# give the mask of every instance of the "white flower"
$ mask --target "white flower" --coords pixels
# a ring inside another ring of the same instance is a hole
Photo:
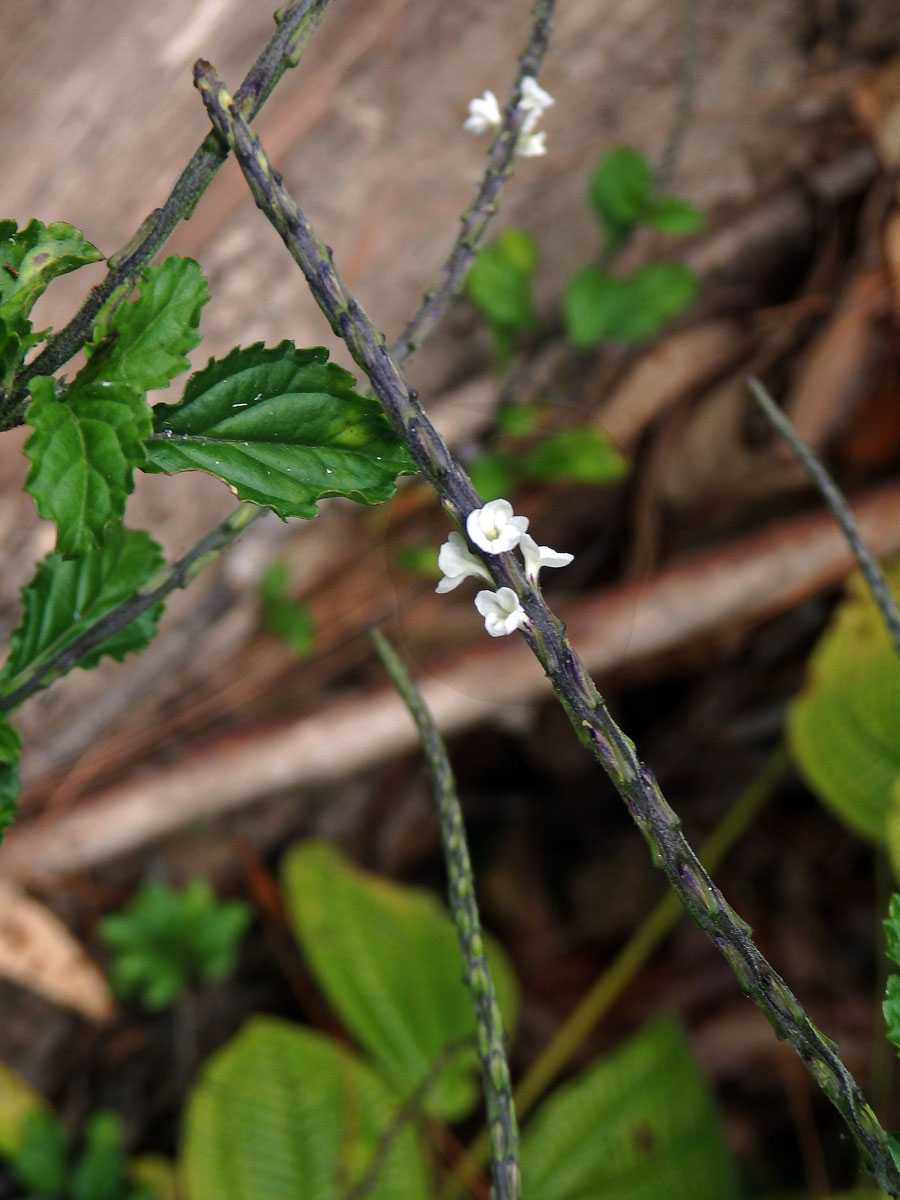
[[[521,80],[522,105],[533,110],[539,115],[555,103],[554,98],[541,88],[534,77],[526,76]]]
[[[448,540],[441,546],[438,557],[438,565],[444,576],[437,585],[436,592],[443,594],[455,589],[467,577],[477,577],[491,582],[489,573],[484,565],[469,549],[462,535],[455,531],[448,534]]]
[[[465,130],[474,134],[481,134],[493,128],[499,128],[502,122],[502,115],[496,98],[493,92],[486,90],[482,98],[472,99],[469,104],[469,116],[463,124]]]
[[[546,131],[540,131],[532,133],[523,131],[519,136],[516,147],[516,154],[522,157],[536,157],[546,155]]]
[[[546,546],[539,546],[529,534],[523,533],[520,538],[519,545],[525,563],[526,575],[533,584],[537,584],[539,571],[543,567],[563,567],[572,562],[574,557],[571,553],[557,552]]]
[[[470,512],[467,519],[466,528],[470,541],[486,552],[494,554],[506,552],[515,548],[529,524],[528,518],[513,515],[512,505],[506,499],[498,499]]]
[[[495,592],[484,590],[478,592],[475,598],[475,605],[478,611],[485,619],[485,628],[489,635],[493,637],[508,635],[530,623],[515,591],[508,587],[502,587]]]

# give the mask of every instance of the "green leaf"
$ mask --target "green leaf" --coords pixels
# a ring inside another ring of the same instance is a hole
[[[616,326],[609,336],[617,340],[638,341],[654,336],[670,320],[681,313],[694,299],[699,289],[699,282],[695,274],[681,263],[650,263],[624,279],[625,294],[624,301]]]
[[[35,219],[20,231],[13,220],[0,220],[0,318],[17,313],[27,317],[33,305],[52,279],[103,258],[99,250],[85,239],[78,229],[64,222],[57,222],[47,226]]]
[[[48,1111],[31,1112],[26,1119],[21,1143],[10,1161],[10,1169],[19,1182],[35,1192],[40,1197],[55,1198],[63,1196],[67,1175],[68,1140],[64,1129],[55,1116]]]
[[[0,386],[5,388],[9,387],[18,368],[22,362],[28,350],[42,340],[43,335],[32,331],[30,322],[17,313],[10,313],[4,316],[0,315]]]
[[[343,859],[336,849],[320,841],[301,843],[289,853],[283,867],[285,893],[295,932],[317,981],[340,1016],[404,1096],[421,1085],[448,1044],[475,1034],[474,1016],[462,979],[457,936],[448,914],[430,893],[390,882],[361,871]],[[429,1088],[423,1104],[426,1112],[452,1121],[466,1115],[477,1100],[477,1090],[473,1077],[478,1064],[474,1047],[457,1055]],[[497,997],[508,1030],[512,1028],[516,999],[516,982],[507,960],[495,943],[489,949]]]
[[[194,1200],[343,1200],[365,1174],[381,1138],[395,1121],[401,1100],[372,1069],[324,1035],[272,1017],[252,1019],[225,1048],[208,1060],[191,1095],[184,1121],[179,1170],[185,1192]],[[370,1196],[375,1200],[426,1200],[431,1191],[417,1131],[412,1124],[399,1124]]]
[[[0,1158],[9,1159],[17,1153],[25,1140],[27,1121],[31,1114],[49,1115],[49,1106],[41,1094],[17,1074],[4,1064],[0,1062]]]
[[[628,146],[620,146],[611,150],[599,161],[590,178],[588,193],[590,203],[605,228],[609,242],[614,245],[635,225],[643,219],[650,206],[653,187],[652,173],[645,157],[639,150]]]
[[[142,396],[126,385],[97,383],[74,384],[63,402],[57,398],[53,380],[42,376],[31,382],[33,398],[26,412],[26,420],[34,429],[25,444],[25,453],[32,463],[25,486],[34,499],[40,514],[57,524],[57,550],[65,559],[85,554],[100,547],[107,527],[122,517],[128,495],[134,488],[133,471],[147,460],[144,442],[153,428],[150,410]]]
[[[616,336],[616,331],[621,325],[627,300],[626,288],[623,281],[590,265],[576,273],[569,282],[563,296],[563,318],[568,340],[578,348],[585,349],[593,347],[602,340]]]
[[[675,1021],[663,1019],[550,1096],[527,1125],[522,1141],[520,1161],[524,1194],[531,1200],[580,1200],[601,1196],[606,1200],[669,1200],[673,1197],[689,1197],[693,1200],[731,1200],[736,1194],[734,1171],[721,1123],[708,1088]]]
[[[525,230],[510,228],[500,235],[495,242],[479,251],[466,277],[465,294],[490,325],[507,336],[526,331],[534,327],[536,322],[531,295],[531,281],[537,262],[538,252],[535,240]]]
[[[521,463],[517,455],[507,451],[498,451],[483,456],[469,464],[468,473],[477,492],[486,501],[510,496],[521,474],[520,469]]]
[[[64,651],[73,641],[108,613],[140,590],[163,565],[162,551],[148,534],[118,526],[111,529],[102,548],[78,560],[65,560],[53,552],[41,562],[32,581],[22,590],[23,619],[10,638],[10,655],[0,674],[0,694],[9,695],[18,689],[33,672]],[[80,659],[76,665],[88,670],[106,655],[121,661],[126,654],[142,649],[153,637],[163,604],[157,604]],[[52,675],[44,681],[44,687],[52,681]]]
[[[705,228],[707,221],[705,213],[689,202],[673,197],[665,197],[654,201],[642,218],[645,223],[671,236],[686,236],[696,233]]]
[[[22,742],[17,730],[0,714],[0,842],[2,842],[5,832],[14,821],[18,811],[17,801],[20,789],[20,777],[18,763]]]
[[[630,463],[606,435],[590,428],[573,428],[548,436],[526,455],[522,469],[523,475],[532,480],[541,481],[590,484],[602,486],[619,480],[628,473]]]
[[[190,367],[186,354],[201,341],[197,328],[202,308],[209,298],[207,284],[200,267],[194,260],[173,256],[144,272],[139,283],[139,295],[134,303],[119,306],[108,322],[104,324],[102,312],[91,344],[86,351],[90,359],[77,378],[79,382],[100,381],[126,384],[139,392],[166,387],[170,379]]]
[[[288,593],[289,571],[288,565],[282,560],[275,560],[265,571],[259,582],[259,590],[262,601],[262,612],[263,622],[269,630],[282,638],[293,654],[299,657],[309,656],[315,645],[315,623],[309,607],[291,599]]]
[[[354,392],[352,375],[328,361],[328,351],[322,348],[301,350],[288,341],[268,350],[260,344],[233,350],[225,359],[212,361],[189,379],[180,405],[159,404],[153,409],[154,433],[148,443],[148,472],[167,473],[189,469],[205,470],[223,479],[241,499],[272,508],[280,516],[315,517],[318,499],[340,495],[369,505],[385,501],[394,493],[396,475],[415,473],[415,466],[404,443],[394,435],[378,403]]]
[[[84,1147],[72,1173],[69,1189],[71,1200],[122,1200],[123,1184],[128,1161],[122,1144],[123,1134],[121,1121],[116,1113],[108,1110],[97,1110],[86,1122],[84,1134]]]
[[[875,605],[860,579],[854,576],[847,593],[809,659],[807,683],[790,708],[788,723],[790,749],[796,765],[815,794],[837,817],[858,834],[884,846],[894,791],[900,771],[900,663]],[[893,565],[888,577],[896,593],[900,564]]]

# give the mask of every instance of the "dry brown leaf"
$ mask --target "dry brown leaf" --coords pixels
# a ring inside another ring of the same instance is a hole
[[[110,1019],[115,1011],[115,1003],[103,974],[89,959],[81,946],[64,924],[45,906],[7,881],[0,883],[0,976],[43,996],[52,1002],[72,1009],[91,1021],[101,1023]]]

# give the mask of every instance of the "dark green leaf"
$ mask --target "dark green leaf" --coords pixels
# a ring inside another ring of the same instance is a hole
[[[22,1141],[18,1150],[10,1161],[11,1170],[19,1182],[43,1198],[50,1200],[63,1197],[67,1174],[68,1140],[60,1122],[50,1112],[33,1112],[26,1117]]]
[[[101,545],[107,527],[122,518],[127,498],[134,486],[133,470],[147,460],[144,442],[153,428],[150,410],[141,394],[122,384],[90,383],[71,387],[64,401],[57,399],[53,380],[42,376],[31,382],[33,398],[26,412],[26,421],[35,429],[24,446],[32,465],[25,486],[34,499],[40,514],[58,525],[57,551],[65,558],[84,555]]]
[[[19,231],[14,220],[0,220],[0,318],[15,313],[27,316],[35,302],[53,278],[102,259],[100,251],[86,240],[78,229],[62,221],[46,226],[36,219]]]
[[[28,350],[42,340],[42,334],[33,332],[29,320],[14,312],[0,317],[0,386],[8,388],[18,368],[21,364]]]
[[[643,219],[650,205],[653,188],[652,173],[644,155],[634,147],[622,146],[610,150],[598,163],[590,178],[588,195],[591,204],[606,230],[610,243],[614,244],[629,230]]]
[[[201,341],[197,328],[202,307],[209,299],[206,281],[198,264],[194,260],[172,256],[157,266],[148,268],[141,277],[138,299],[132,304],[120,305],[107,323],[101,314],[92,345],[87,350],[89,361],[79,374],[78,381],[106,381],[126,384],[139,392],[166,387],[170,379],[190,367],[186,354]]]
[[[181,405],[156,405],[147,471],[166,473],[195,468],[215,474],[230,485],[240,499],[271,508],[282,517],[315,517],[319,498],[339,495],[367,504],[385,501],[394,493],[396,475],[416,472],[406,445],[394,435],[378,403],[355,393],[350,373],[327,361],[328,352],[322,348],[301,350],[286,341],[269,350],[260,344],[232,351],[224,360],[214,360],[188,380]]]
[[[56,553],[49,554],[38,567],[34,579],[23,590],[23,619],[11,637],[9,657],[0,674],[0,693],[7,695],[15,691],[30,674],[56,656],[106,614],[140,590],[163,565],[161,549],[146,532],[112,527],[102,548],[78,560],[64,560]],[[125,655],[143,648],[152,638],[163,606],[160,602],[78,661],[77,665],[88,670],[107,654],[121,662]]]
[[[576,273],[568,284],[563,297],[563,318],[568,339],[576,347],[586,349],[594,346],[604,339],[614,337],[622,322],[627,302],[627,295],[625,287],[621,280],[590,265]]]
[[[629,462],[606,435],[589,428],[573,428],[548,436],[527,454],[522,465],[522,474],[530,479],[538,481],[577,483],[604,485],[617,481],[628,474]]]
[[[891,1044],[900,1052],[900,975],[893,974],[888,977],[885,997],[882,1007],[886,1028],[886,1035]]]
[[[508,229],[492,244],[482,249],[475,259],[465,279],[465,294],[490,325],[507,336],[528,330],[536,324],[531,295],[531,281],[537,261],[537,248],[533,238],[524,230]]]
[[[889,913],[883,924],[886,936],[887,946],[887,956],[900,966],[900,893],[893,893],[889,902]]]
[[[71,1200],[122,1200],[124,1177],[127,1165],[127,1158],[122,1143],[123,1137],[121,1120],[113,1111],[98,1110],[87,1121],[84,1134],[84,1147],[72,1173],[69,1189]]]
[[[323,1034],[273,1017],[255,1017],[221,1050],[208,1059],[192,1092],[184,1121],[179,1176],[192,1200],[343,1200],[362,1181],[386,1132],[391,1131],[386,1157],[377,1172],[374,1187],[366,1194],[373,1200],[426,1200],[433,1192],[416,1122],[396,1120],[402,1099],[373,1068]]]
[[[673,197],[664,197],[653,202],[643,217],[645,223],[671,236],[686,236],[700,231],[706,226],[707,220],[703,211],[686,201]]]
[[[681,313],[695,299],[699,286],[697,276],[685,265],[674,263],[652,263],[623,279],[625,290],[624,302],[614,329],[609,336],[617,340],[638,341],[654,336],[670,320]]]
[[[17,731],[4,717],[0,716],[0,841],[2,841],[4,833],[14,821],[18,811],[17,799],[20,789],[20,781],[18,761],[22,743],[21,738]]]

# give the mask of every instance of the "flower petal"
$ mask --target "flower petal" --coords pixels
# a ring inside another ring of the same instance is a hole
[[[539,546],[533,538],[527,534],[523,534],[520,539],[519,546],[523,556],[527,576],[533,583],[537,583],[539,571],[544,567],[563,567],[572,562],[574,558],[572,554],[564,552],[558,552],[547,546]]]
[[[471,542],[488,553],[497,554],[512,550],[528,527],[528,518],[513,515],[512,505],[506,499],[497,499],[469,513],[466,524],[467,533]]]
[[[462,535],[454,530],[448,536],[448,540],[441,546],[438,557],[438,565],[444,576],[439,582],[435,590],[442,594],[453,590],[467,577],[476,577],[490,582],[490,575],[483,563],[470,551]]]

